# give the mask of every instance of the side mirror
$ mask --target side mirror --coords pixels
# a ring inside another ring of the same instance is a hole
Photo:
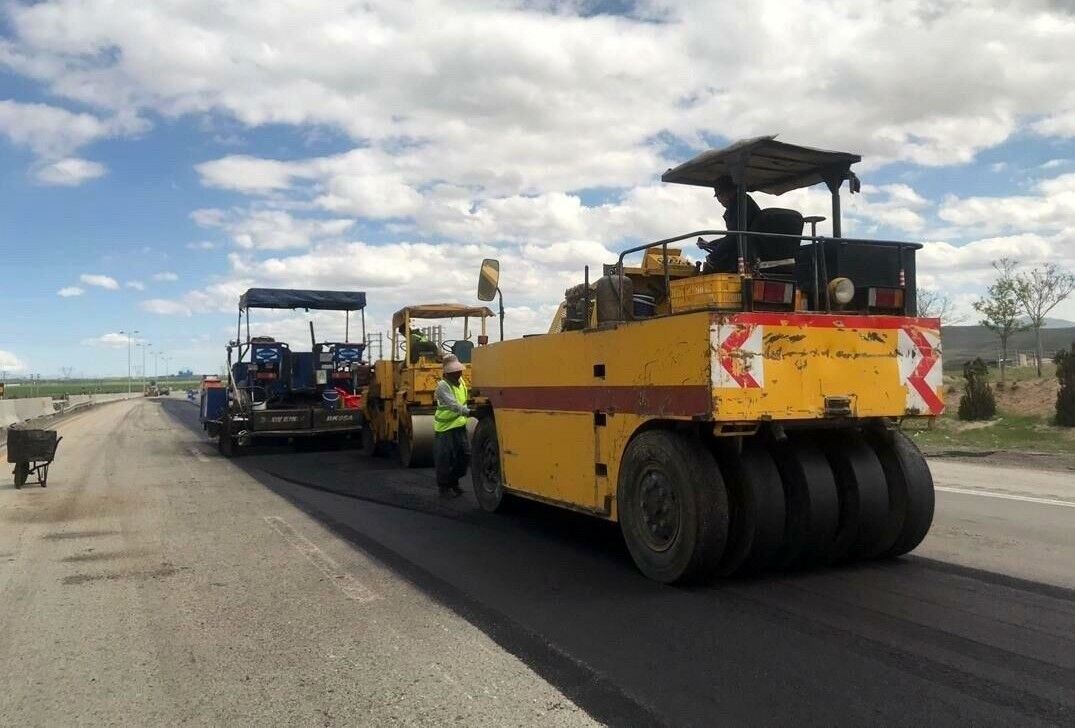
[[[482,301],[492,301],[496,296],[499,280],[499,261],[495,259],[486,259],[482,262],[479,276],[477,298]]]

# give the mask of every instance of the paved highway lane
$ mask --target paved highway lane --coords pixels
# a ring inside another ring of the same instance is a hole
[[[676,589],[650,583],[635,572],[614,526],[528,503],[506,516],[484,514],[469,496],[451,503],[437,500],[430,471],[403,471],[388,461],[366,460],[353,450],[294,453],[288,447],[260,448],[230,463],[217,457],[196,426],[194,408],[179,400],[130,406],[158,417],[155,433],[129,426],[120,453],[136,452],[154,441],[153,460],[168,452],[163,468],[187,474],[173,483],[152,488],[164,500],[140,512],[166,512],[173,568],[190,567],[205,581],[224,571],[234,599],[251,606],[213,628],[214,638],[197,653],[211,676],[225,664],[243,666],[260,687],[293,692],[299,704],[316,704],[323,684],[312,661],[302,661],[301,679],[282,685],[285,660],[249,650],[251,620],[264,619],[263,601],[306,604],[302,626],[311,639],[353,656],[350,666],[335,666],[333,676],[406,673],[416,663],[354,648],[364,633],[360,599],[327,609],[324,581],[348,580],[383,594],[386,584],[409,596],[409,609],[433,611],[464,645],[488,641],[480,655],[464,650],[459,659],[479,681],[503,674],[518,696],[497,691],[502,707],[531,694],[547,696],[543,714],[519,712],[511,724],[550,723],[549,716],[581,720],[576,704],[599,721],[615,725],[1070,725],[1075,707],[1075,593],[1070,588],[1075,507],[941,491],[935,528],[918,555],[882,564],[727,582],[703,589]],[[332,558],[327,571],[307,567],[303,577],[269,578],[283,560],[276,548],[309,549],[265,517],[279,518]],[[63,597],[57,586],[35,595],[25,578],[24,609]],[[191,592],[180,590],[171,604],[152,604],[160,614],[188,611]],[[424,683],[400,694],[400,707],[420,700],[430,688]],[[0,490],[0,518],[8,519],[12,492]],[[197,549],[182,544],[184,528],[199,534]],[[0,608],[11,609],[8,585],[1,581]],[[196,715],[202,720],[221,704],[208,700]],[[441,724],[420,712],[409,719],[412,724]],[[983,484],[961,481],[946,487],[969,489]],[[349,703],[332,698],[335,717]],[[201,613],[202,624],[217,625],[213,614]],[[230,679],[214,695],[237,689]],[[271,544],[263,567],[256,557]],[[259,546],[236,550],[240,541]],[[0,536],[0,553],[11,550]]]
[[[202,455],[199,439],[164,410],[174,402],[138,401],[105,406],[73,417],[59,426],[64,437],[48,488],[12,489],[10,476],[0,476],[0,726],[122,725],[127,726],[219,725],[413,726],[418,725],[594,725],[592,718],[487,636],[376,561],[328,532],[316,521],[226,461]]]

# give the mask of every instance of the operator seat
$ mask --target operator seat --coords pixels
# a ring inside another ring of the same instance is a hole
[[[452,352],[457,358],[460,363],[467,364],[471,363],[474,346],[473,342],[461,339],[453,342],[451,349]]]
[[[794,275],[794,258],[801,244],[800,239],[773,238],[751,235],[747,237],[748,257],[748,264],[752,265],[757,263],[759,273],[767,275]],[[760,211],[751,223],[749,231],[754,232],[801,236],[804,225],[803,215],[795,210],[780,208],[767,208]]]

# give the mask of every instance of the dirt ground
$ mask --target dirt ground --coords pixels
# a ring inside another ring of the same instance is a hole
[[[999,410],[1010,414],[1046,417],[1053,417],[1059,385],[1056,377],[1045,377],[1041,379],[1026,379],[1019,381],[1009,381],[1002,385],[994,380],[991,383]],[[963,391],[963,377],[946,376],[944,381],[946,389],[945,398],[948,411],[954,413],[958,411],[959,401]]]

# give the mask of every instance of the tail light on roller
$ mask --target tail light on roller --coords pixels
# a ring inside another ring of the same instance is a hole
[[[876,308],[897,310],[903,308],[904,300],[904,290],[893,288],[880,288],[872,287],[868,289],[867,305],[871,308]]]
[[[761,303],[781,305],[793,305],[795,284],[780,281],[766,280],[753,280],[752,296],[754,303]]]

